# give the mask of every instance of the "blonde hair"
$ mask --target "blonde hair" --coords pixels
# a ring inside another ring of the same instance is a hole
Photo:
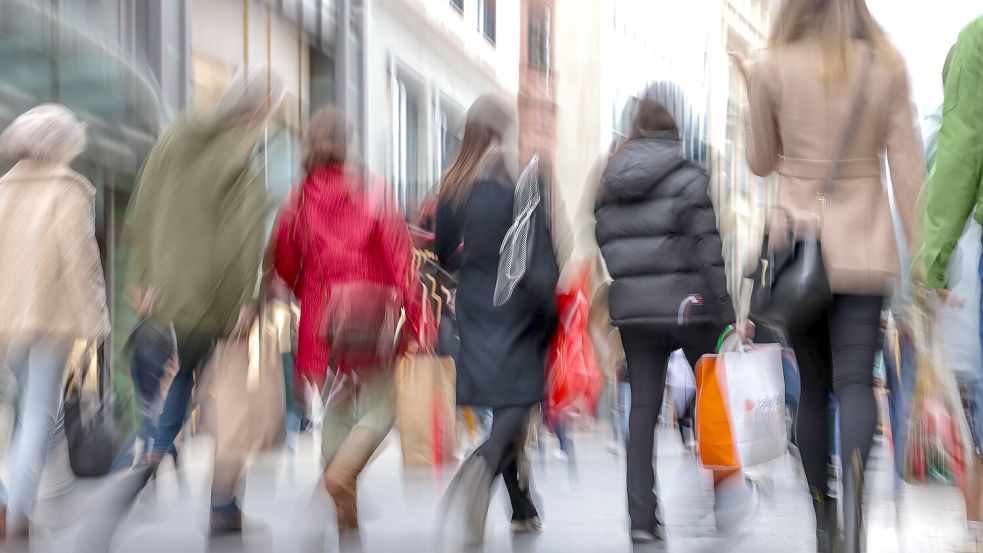
[[[86,148],[86,125],[78,119],[72,111],[60,104],[49,103],[40,105],[20,115],[0,135],[0,157],[17,161],[24,159],[69,164]]]
[[[840,80],[848,71],[849,55],[853,48],[855,39],[866,40],[881,60],[893,65],[898,61],[898,55],[882,28],[872,16],[864,0],[785,0],[773,25],[770,40],[770,46],[783,46],[802,38],[811,32],[817,32],[822,38],[823,57],[821,67],[821,75],[825,82]]]

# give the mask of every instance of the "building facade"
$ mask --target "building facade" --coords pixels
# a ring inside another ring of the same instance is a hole
[[[410,211],[424,198],[435,193],[440,177],[456,155],[463,128],[464,117],[472,102],[483,94],[497,94],[515,102],[519,79],[518,54],[519,3],[490,0],[374,0],[368,10],[366,70],[366,140],[363,144],[366,164],[373,171],[389,179],[403,208]]]
[[[556,0],[522,0],[520,10],[520,37],[518,108],[519,118],[519,146],[520,164],[525,164],[535,153],[551,163],[555,162],[557,105],[554,60],[554,41],[553,24],[556,7]]]

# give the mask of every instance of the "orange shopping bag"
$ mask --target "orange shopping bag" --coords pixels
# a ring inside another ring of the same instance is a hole
[[[696,365],[697,392],[695,426],[701,464],[712,469],[740,468],[757,465],[783,456],[787,450],[784,405],[784,380],[781,349],[777,344],[756,345],[740,351],[725,351],[715,355],[704,355]]]

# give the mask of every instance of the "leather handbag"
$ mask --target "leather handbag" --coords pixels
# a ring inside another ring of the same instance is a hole
[[[76,348],[72,364],[74,366],[67,379],[63,403],[65,432],[67,441],[70,466],[75,475],[82,478],[101,477],[109,473],[119,448],[117,419],[110,385],[98,376],[97,348],[96,344],[88,344],[82,349]],[[91,383],[90,378],[96,378],[99,382]]]
[[[873,56],[872,51],[862,70],[860,83],[855,93],[850,113],[841,136],[837,152],[822,190],[817,196],[819,227],[804,236],[796,235],[792,215],[785,210],[788,225],[786,242],[781,248],[771,243],[770,236],[766,235],[758,268],[753,276],[755,281],[751,302],[751,319],[761,324],[791,332],[807,328],[817,321],[825,314],[832,303],[833,297],[822,253],[821,238],[821,227],[834,191],[842,160],[855,132]]]

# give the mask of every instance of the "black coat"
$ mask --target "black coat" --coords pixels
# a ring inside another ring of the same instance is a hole
[[[639,325],[676,328],[680,306],[686,297],[695,294],[702,296],[705,305],[692,307],[688,324],[716,326],[733,320],[733,309],[727,292],[721,241],[717,230],[715,214],[709,194],[709,178],[702,168],[682,157],[679,140],[663,133],[655,137],[631,140],[613,154],[604,173],[595,208],[597,240],[613,281],[609,294],[609,306],[612,322],[617,326]]]
[[[457,319],[460,337],[460,349],[457,358],[457,403],[461,405],[500,407],[533,405],[544,399],[546,353],[555,324],[552,297],[535,297],[520,285],[504,305],[495,308],[493,301],[501,243],[512,222],[514,194],[514,185],[502,164],[478,178],[468,202],[459,210],[443,201],[438,205],[435,250],[442,264],[450,270],[458,270],[459,280],[456,299]],[[544,217],[536,217],[540,225],[548,225]],[[463,240],[464,248],[459,254],[454,253]]]

